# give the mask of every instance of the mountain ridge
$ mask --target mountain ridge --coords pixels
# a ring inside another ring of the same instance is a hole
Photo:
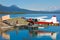
[[[35,11],[24,9],[20,8],[15,5],[9,6],[11,7],[5,7],[7,6],[0,5],[0,12],[21,12],[32,13],[30,12],[35,13],[37,13],[44,12],[42,13],[47,12],[60,12],[60,10],[56,11]]]

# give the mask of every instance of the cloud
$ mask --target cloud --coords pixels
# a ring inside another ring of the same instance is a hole
[[[47,5],[43,5],[39,4],[41,5],[35,4],[33,5],[29,5],[27,9],[31,10],[42,11],[50,11],[59,10],[60,8],[60,6],[55,6],[51,5],[53,6]]]
[[[50,6],[50,8],[49,6],[47,10],[50,11],[59,10],[60,8],[59,6]]]

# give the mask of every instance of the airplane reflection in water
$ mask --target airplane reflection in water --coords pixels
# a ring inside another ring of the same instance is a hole
[[[9,25],[5,27],[5,26],[0,27],[0,34],[5,38],[9,40],[10,40],[10,35],[6,34],[6,32],[12,30],[16,30],[17,34],[18,32],[18,30],[24,29],[29,30],[30,34],[33,36],[37,36],[38,37],[47,35],[45,36],[52,36],[50,37],[54,40],[56,40],[56,38],[57,32],[51,32],[39,30],[38,29],[47,27],[48,26],[59,26],[59,22],[57,21],[56,16],[54,16],[50,19],[46,20],[47,19],[43,19],[46,17],[42,17],[31,19],[33,18],[26,19],[22,18],[25,20],[30,23],[26,24],[28,25],[20,24],[19,24],[18,20],[16,20],[16,24],[14,25],[10,24],[7,20],[8,19],[10,19],[9,16],[5,16],[2,18],[4,19],[3,22],[2,20],[3,24]],[[7,19],[5,21],[4,17]],[[7,17],[8,18],[6,18],[6,17]]]

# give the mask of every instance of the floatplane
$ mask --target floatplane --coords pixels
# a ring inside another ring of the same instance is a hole
[[[27,21],[31,23],[29,24],[36,24],[43,25],[54,26],[59,26],[59,21],[58,21],[56,16],[54,16],[50,19],[47,19],[47,16],[44,16],[40,17],[30,17]]]

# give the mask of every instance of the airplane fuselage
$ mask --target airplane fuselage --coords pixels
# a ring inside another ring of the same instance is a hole
[[[46,25],[53,24],[51,25],[56,24],[58,25],[59,23],[54,15],[51,19],[44,19],[40,18],[32,19],[33,18],[28,19],[28,23],[29,22],[33,24],[48,24]]]

